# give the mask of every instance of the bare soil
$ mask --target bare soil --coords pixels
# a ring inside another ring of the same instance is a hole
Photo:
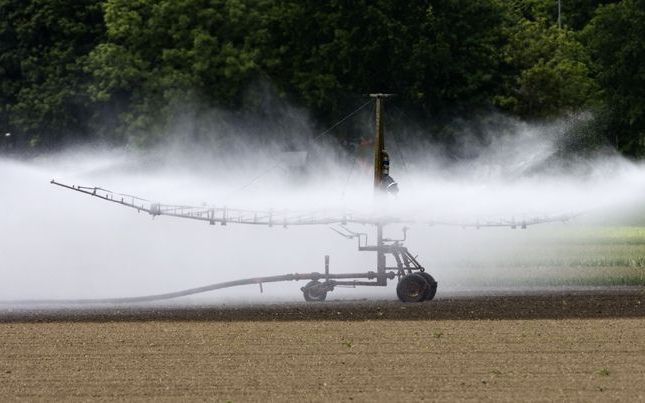
[[[0,395],[5,400],[171,400],[260,401],[322,401],[521,400],[634,401],[645,399],[645,296],[639,289],[628,291],[519,296],[455,297],[417,305],[406,305],[390,301],[226,307],[152,307],[34,308],[3,308],[0,312]]]

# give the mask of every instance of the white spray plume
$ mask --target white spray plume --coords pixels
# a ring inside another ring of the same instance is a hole
[[[325,226],[286,229],[238,225],[210,226],[200,222],[162,217],[152,220],[145,215],[50,185],[51,178],[78,185],[96,186],[172,204],[208,205],[267,210],[271,208],[302,210],[337,208],[359,211],[372,209],[371,168],[330,147],[316,146],[317,160],[302,172],[282,155],[276,145],[243,147],[238,145],[234,153],[216,148],[168,146],[146,152],[118,149],[77,148],[33,160],[0,159],[0,181],[3,190],[0,200],[0,299],[102,298],[154,294],[241,278],[298,272],[323,271],[323,255],[331,255],[332,271],[351,272],[374,270],[374,255],[357,252],[355,243],[340,237]],[[463,162],[448,162],[427,146],[416,150],[409,144],[398,153],[391,151],[392,175],[402,187],[398,197],[388,200],[388,211],[404,216],[468,221],[490,217],[520,217],[569,212],[594,212],[595,216],[638,204],[645,195],[645,167],[614,154],[606,154],[555,167],[557,125],[544,128],[518,124],[501,135],[490,134],[488,145],[477,149],[476,157]],[[416,226],[411,230],[408,245],[439,281],[441,287],[465,276],[449,262],[463,260],[466,248],[485,249],[493,257],[496,249],[511,248],[531,231],[490,230],[466,231],[456,228]],[[253,287],[233,288],[189,300],[221,303],[299,301],[302,283],[266,284],[263,296]],[[386,289],[336,290],[332,297],[349,298],[360,296],[396,298],[392,285]],[[400,225],[386,229],[391,237],[399,236]],[[358,231],[373,231],[368,227],[356,226]]]

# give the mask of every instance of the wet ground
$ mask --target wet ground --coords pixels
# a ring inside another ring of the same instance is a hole
[[[346,300],[311,303],[241,304],[196,305],[178,301],[174,304],[156,305],[45,305],[34,304],[24,305],[0,305],[0,322],[100,321],[200,320],[211,321],[339,320],[361,320],[384,319],[409,320],[489,320],[514,319],[611,318],[645,317],[645,287],[616,287],[612,288],[577,288],[464,290],[427,302],[415,304],[404,304],[394,300]]]

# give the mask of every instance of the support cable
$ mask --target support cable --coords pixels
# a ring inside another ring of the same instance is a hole
[[[327,129],[322,132],[313,138],[311,141],[315,141],[327,135],[334,129],[362,110],[363,108],[372,103],[373,101],[369,100],[347,115]],[[234,190],[225,197],[225,200],[229,198],[234,194],[246,189],[273,171],[281,165],[282,165],[282,161],[278,161],[272,166],[268,169],[259,174],[246,184],[237,189]]]

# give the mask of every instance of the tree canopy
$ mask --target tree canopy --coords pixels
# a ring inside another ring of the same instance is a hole
[[[593,57],[597,80],[602,89],[603,106],[602,113],[606,116],[607,124],[605,130],[608,138],[616,147],[632,155],[643,155],[645,149],[645,0],[625,0],[620,2],[599,7],[595,16],[583,31],[583,37]]]
[[[355,106],[357,97],[370,92],[393,92],[399,95],[398,102],[429,122],[496,110],[526,120],[551,119],[582,111],[592,112],[596,122],[592,129],[624,153],[635,156],[645,154],[645,44],[645,0],[602,1],[562,0],[562,26],[558,27],[557,4],[551,0],[447,0],[413,1],[360,0],[356,1],[267,0],[0,0],[0,126],[23,139],[23,147],[55,147],[68,141],[94,140],[145,145],[163,140],[175,118],[188,110],[197,115],[216,109],[253,112],[258,105],[253,90],[263,83],[270,85],[278,97],[310,111],[314,119],[324,123],[338,118]],[[458,132],[435,137],[450,141]]]

